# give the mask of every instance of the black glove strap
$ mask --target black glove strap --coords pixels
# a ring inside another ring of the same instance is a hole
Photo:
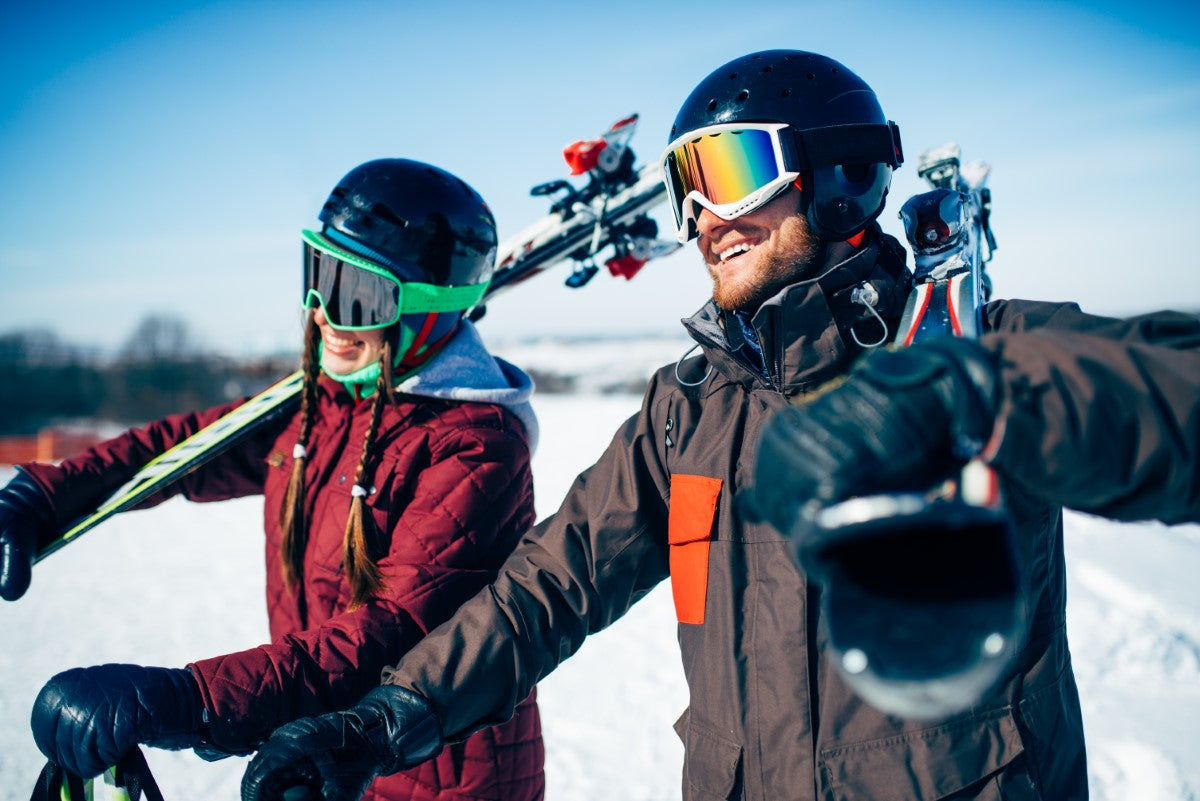
[[[115,767],[115,777],[117,785],[126,788],[132,801],[138,801],[144,792],[147,801],[164,801],[162,794],[154,779],[141,749],[136,747],[121,759]]]
[[[123,788],[128,792],[131,801],[139,801],[144,793],[147,801],[165,801],[140,748],[135,748],[117,763],[114,770],[116,786]],[[83,779],[67,772],[53,762],[47,762],[38,777],[30,801],[63,801],[64,797],[72,801],[82,801],[86,798]]]
[[[37,780],[29,801],[62,801],[64,795],[61,790],[66,789],[65,796],[72,801],[82,801],[85,797],[83,782],[81,778],[72,774],[67,774],[59,765],[48,761],[40,773]]]

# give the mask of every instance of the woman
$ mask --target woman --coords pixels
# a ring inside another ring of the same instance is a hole
[[[482,299],[494,265],[496,238],[494,219],[477,193],[453,175],[416,161],[389,159],[364,163],[342,178],[320,213],[321,231],[304,231],[305,378],[299,412],[233,449],[153,499],[156,503],[177,492],[195,500],[212,501],[261,492],[265,497],[267,595],[272,643],[245,651],[197,661],[182,669],[105,665],[60,673],[42,689],[32,715],[35,740],[46,755],[73,773],[94,776],[138,744],[193,749],[208,757],[250,752],[281,722],[348,705],[380,682],[380,672],[486,583],[534,519],[529,453],[536,436],[527,375],[487,353],[464,312]],[[128,433],[55,466],[29,464],[0,494],[0,538],[5,556],[0,579],[27,583],[28,558],[53,532],[118,486],[150,459],[232,408],[169,417]],[[543,749],[533,694],[511,720],[456,744],[420,768],[377,779],[367,799],[541,798]],[[7,598],[25,587],[0,586]]]

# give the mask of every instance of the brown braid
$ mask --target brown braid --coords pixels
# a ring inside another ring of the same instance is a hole
[[[378,595],[384,584],[383,575],[371,557],[368,543],[376,540],[378,534],[373,516],[366,506],[364,498],[356,493],[352,498],[345,536],[343,562],[351,592],[350,608],[355,609]],[[380,372],[361,458],[355,476],[355,486],[370,490],[369,469],[372,465],[374,440],[381,420],[384,405],[393,398],[391,363],[392,351],[390,343],[385,341],[380,358]]]
[[[300,582],[303,571],[304,552],[307,538],[306,521],[303,511],[305,490],[304,481],[305,456],[297,456],[293,461],[292,470],[281,505],[280,518],[281,542],[280,554],[283,577],[287,590],[294,591]],[[320,333],[310,310],[305,333],[305,345],[302,361],[304,379],[301,396],[301,429],[298,441],[299,446],[306,446],[312,430],[317,404],[317,385],[320,367],[319,362]]]

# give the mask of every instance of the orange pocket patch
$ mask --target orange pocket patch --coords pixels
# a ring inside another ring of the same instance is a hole
[[[722,487],[722,480],[698,475],[672,474],[671,478],[668,535],[670,550],[670,572],[678,623],[703,624],[708,579],[709,549],[718,498]]]

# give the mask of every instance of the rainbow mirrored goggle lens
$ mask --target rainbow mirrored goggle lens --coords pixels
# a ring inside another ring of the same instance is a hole
[[[672,143],[664,152],[661,161],[670,202],[682,242],[693,237],[698,203],[723,219],[731,220],[760,206],[797,178],[799,173],[787,169],[779,132],[789,126],[780,123],[762,124],[737,123],[711,126],[691,132]]]
[[[302,307],[309,310],[319,304],[331,326],[345,330],[361,330],[385,327],[397,322],[403,314],[466,310],[482,300],[490,282],[452,287],[412,282],[404,282],[377,265],[337,246],[320,233],[304,229]]]

